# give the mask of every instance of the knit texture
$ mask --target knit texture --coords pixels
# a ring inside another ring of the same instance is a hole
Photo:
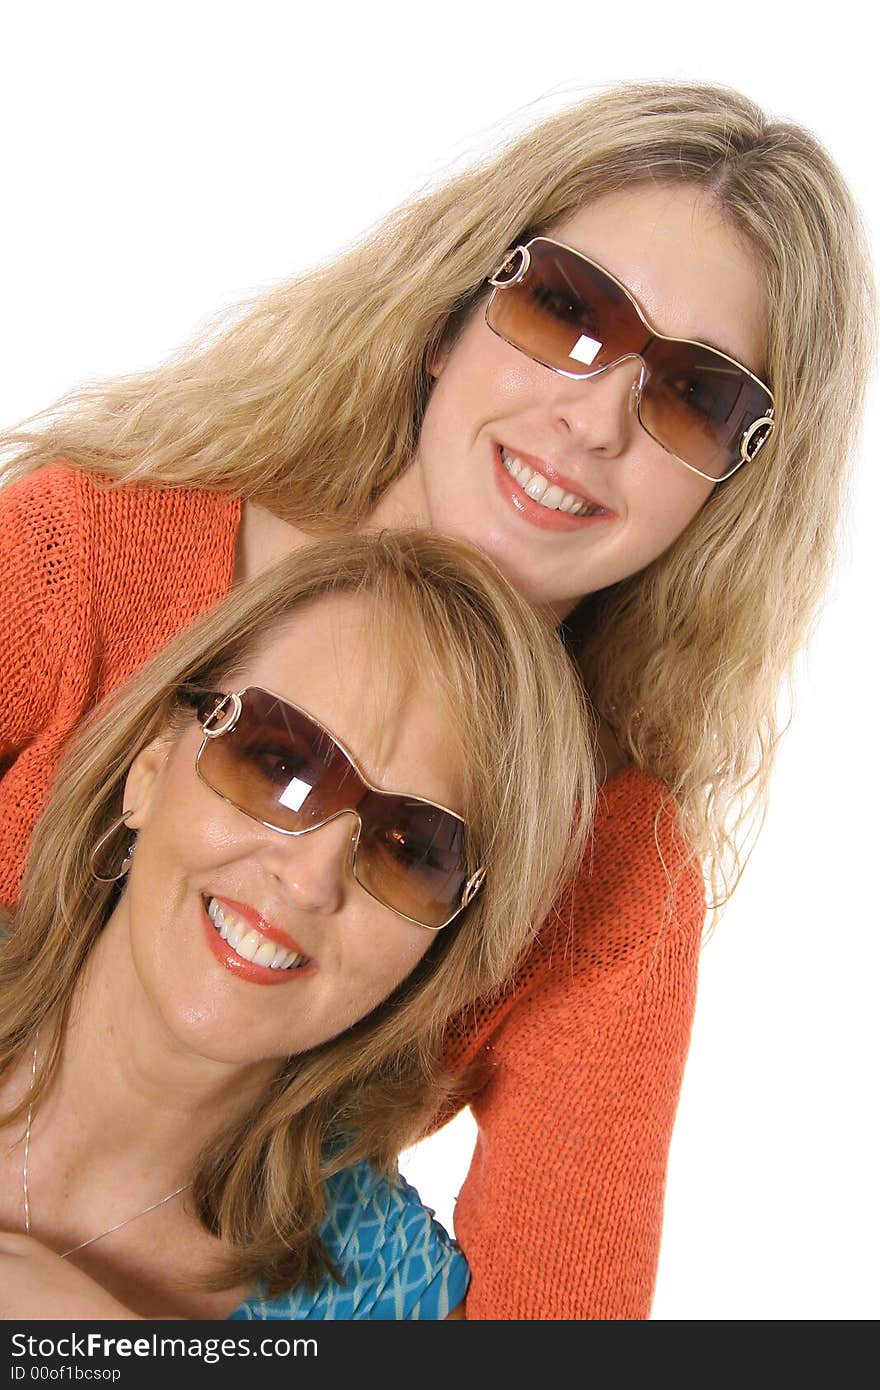
[[[643,1319],[649,1316],[659,1253],[667,1158],[693,1019],[704,899],[701,876],[683,866],[685,852],[659,783],[642,773],[625,769],[599,793],[590,859],[532,950],[512,989],[499,1003],[479,1006],[449,1032],[447,1060],[460,1073],[469,1063],[475,1076],[471,1105],[480,1131],[470,1170],[455,1208],[455,1232],[472,1269],[467,1317],[522,1319]]]
[[[501,999],[479,1005],[449,1028],[447,1062],[462,1081],[460,1104],[471,1103],[480,1135],[455,1211],[455,1230],[473,1271],[466,1312],[471,1319],[645,1319],[649,1315],[658,1258],[668,1151],[693,1019],[704,898],[700,873],[687,860],[673,808],[660,782],[631,768],[611,779],[599,796],[591,847],[578,879],[543,928],[514,985]],[[208,492],[133,486],[112,489],[77,471],[57,465],[0,490],[0,640],[5,659],[6,690],[0,718],[0,901],[14,903],[23,875],[28,839],[45,801],[64,743],[82,717],[161,646],[227,593],[231,584],[241,501]]]
[[[0,714],[0,901],[10,905],[18,895],[30,833],[43,807],[65,740],[88,712],[164,644],[227,593],[231,586],[241,501],[191,490],[103,486],[80,472],[57,465],[0,490],[0,571],[3,577],[0,604],[0,642],[5,668],[5,695]]]

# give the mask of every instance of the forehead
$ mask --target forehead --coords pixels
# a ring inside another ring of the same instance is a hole
[[[685,184],[646,184],[604,195],[554,225],[548,234],[599,262],[630,290],[656,329],[665,335],[696,340],[716,346],[760,375],[766,358],[766,290],[758,253],[696,186]]]
[[[249,661],[235,671],[236,686],[258,685],[303,708],[323,724],[348,749],[367,778],[383,788],[410,792],[458,809],[461,799],[460,757],[447,713],[431,692],[430,675],[419,675],[417,663],[405,662],[401,644],[389,640],[391,627],[379,617],[374,601],[367,597],[345,594],[325,597],[305,605],[275,628]]]

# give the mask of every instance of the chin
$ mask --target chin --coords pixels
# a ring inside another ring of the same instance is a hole
[[[229,1010],[191,1007],[163,1011],[163,1021],[168,1032],[180,1049],[209,1063],[236,1068],[273,1064],[281,1067],[290,1057],[303,1054],[329,1041],[344,1029],[324,1031],[315,1036],[311,1032],[277,1038],[261,1036],[254,1025],[259,1019],[236,1016]]]
[[[483,544],[479,547],[498,567],[505,577],[531,605],[545,605],[556,604],[559,600],[555,592],[548,590],[542,580],[542,576],[527,566],[522,566],[517,563],[517,556],[512,555],[509,543],[505,545],[499,541],[496,546]]]
[[[159,1010],[162,1024],[175,1049],[201,1060],[223,1066],[242,1067],[274,1059],[276,1054],[280,1063],[286,1055],[280,1047],[276,1049],[268,1042],[255,1036],[248,1027],[248,1021],[232,1017],[230,1011],[209,1003],[199,1005],[189,1001],[181,1001],[176,1008],[175,1001],[166,999]]]

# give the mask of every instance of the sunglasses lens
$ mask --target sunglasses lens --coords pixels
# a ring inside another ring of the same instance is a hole
[[[252,689],[244,692],[240,717],[230,732],[207,741],[199,759],[199,772],[206,783],[245,813],[278,830],[302,832],[342,809],[356,809],[363,792],[363,784],[336,744],[303,713],[263,691]]]
[[[486,314],[489,326],[516,347],[553,369],[584,376],[628,353],[639,352],[647,336],[627,295],[601,270],[565,248],[540,239],[531,243],[529,269],[519,283],[497,290]]]
[[[457,817],[430,804],[390,794],[369,791],[362,804],[363,829],[357,852],[357,872],[365,887],[377,897],[404,914],[432,927],[443,926],[460,906],[466,878],[465,826]]]
[[[303,712],[262,690],[250,689],[242,694],[240,715],[232,730],[205,741],[197,761],[201,780],[243,812],[277,831],[300,833],[316,827],[341,811],[357,811],[362,825],[356,856],[356,873],[365,888],[387,906],[428,926],[442,926],[459,907],[466,876],[465,826],[457,817],[429,803],[369,789],[337,744]]]
[[[654,338],[645,354],[648,373],[640,404],[640,418],[645,428],[664,446],[710,478],[722,480],[740,461],[740,442],[751,424],[767,414],[772,402],[766,390],[732,362],[706,347]]]

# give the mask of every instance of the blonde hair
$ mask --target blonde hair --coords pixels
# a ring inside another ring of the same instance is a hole
[[[220,336],[209,337],[156,371],[79,392],[41,422],[7,436],[15,475],[58,457],[120,479],[235,490],[318,535],[359,525],[411,460],[432,381],[425,364],[478,300],[504,251],[527,234],[545,230],[601,194],[651,180],[697,185],[755,250],[764,270],[768,303],[767,373],[777,401],[778,429],[755,463],[718,488],[677,542],[642,572],[586,599],[570,629],[590,696],[633,763],[656,774],[672,791],[719,900],[731,890],[741,870],[737,845],[746,823],[762,808],[778,735],[777,698],[826,586],[873,341],[873,291],[859,215],[836,165],[810,133],[794,124],[772,120],[736,91],[703,84],[635,83],[616,86],[533,127],[502,151],[399,209],[347,254],[260,297]]]
[[[70,746],[32,840],[21,897],[0,962],[0,1076],[40,1040],[43,1057],[35,1089],[6,1120],[7,1124],[44,1093],[57,1068],[77,979],[114,902],[115,886],[94,881],[88,860],[96,841],[118,818],[127,770],[141,748],[195,716],[180,705],[180,687],[222,689],[290,614],[330,594],[356,593],[369,600],[370,631],[398,677],[402,654],[422,688],[429,687],[459,740],[464,817],[469,827],[469,873],[485,864],[486,886],[454,924],[437,934],[425,957],[389,1000],[344,1034],[286,1063],[266,1095],[204,1154],[193,1188],[201,1220],[234,1247],[218,1286],[261,1274],[276,1293],[321,1270],[322,1179],[364,1157],[387,1169],[427,1123],[445,1093],[439,1046],[448,1018],[504,986],[585,851],[595,787],[590,717],[580,682],[547,616],[535,612],[486,558],[467,544],[428,533],[401,532],[310,545],[224,601],[168,645],[107,700]]]

